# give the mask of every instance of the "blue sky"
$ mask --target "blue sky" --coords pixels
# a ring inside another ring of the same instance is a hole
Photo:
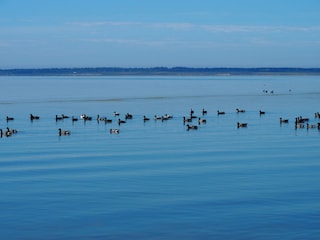
[[[320,67],[320,0],[314,0],[190,0],[186,1],[174,0],[70,0],[0,0],[0,68],[92,67],[148,67],[161,66],[172,67],[176,66],[197,67]]]

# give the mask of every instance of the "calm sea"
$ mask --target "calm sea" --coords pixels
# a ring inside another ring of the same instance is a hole
[[[76,77],[1,77],[0,114],[0,129],[17,129],[19,133],[0,138],[0,239],[52,240],[57,239],[280,239],[320,239],[320,133],[318,129],[295,129],[295,117],[309,118],[310,125],[319,123],[314,113],[320,111],[320,78],[311,76],[217,77]],[[187,131],[182,119],[189,116],[192,108],[195,116],[207,119],[206,124],[198,125],[197,118],[188,124],[197,125],[199,129]],[[72,116],[79,117],[82,113],[92,117],[92,121],[71,121]],[[131,113],[134,117],[118,127],[117,119],[124,119],[126,113]],[[162,116],[169,113],[174,118],[164,121],[154,119],[155,115]],[[114,121],[106,124],[96,120],[98,114]],[[58,128],[71,131],[71,136],[59,136]],[[60,121],[55,121],[55,116],[64,114],[70,117]],[[30,113],[40,116],[39,120],[29,121]],[[120,134],[110,134],[110,128],[120,128]],[[237,122],[248,123],[247,128],[237,128]],[[280,124],[279,117],[290,119],[288,124]],[[245,109],[246,113],[236,113],[236,108]],[[13,121],[6,121],[6,116],[14,117]],[[150,117],[149,121],[143,121],[143,115]],[[113,115],[114,111],[120,112],[119,118]],[[217,110],[224,111],[225,115],[218,115]],[[202,116],[203,107],[208,115]],[[259,110],[265,111],[264,115],[259,115]]]

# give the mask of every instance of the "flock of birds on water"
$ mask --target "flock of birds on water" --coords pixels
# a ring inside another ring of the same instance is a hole
[[[186,127],[186,131],[193,130],[197,130],[199,125],[206,124],[207,120],[204,118],[207,114],[207,110],[203,108],[201,112],[202,117],[196,116],[194,111],[195,110],[191,109],[188,117],[183,116],[183,123]],[[114,122],[113,120],[117,121],[119,128],[110,128],[110,134],[120,134],[120,125],[125,124],[128,120],[133,119],[133,115],[129,113],[125,114],[125,118],[122,120],[120,117],[120,113],[116,112],[113,112],[114,118],[118,119],[110,119],[106,117],[100,117],[100,115],[97,115],[96,119],[99,123],[104,122],[105,124]],[[320,121],[316,124],[309,124],[309,118],[304,118],[301,116],[295,117],[295,128],[305,128],[307,129],[316,128],[320,131]],[[7,127],[6,130],[0,129],[0,137],[9,137],[14,135],[18,133],[18,130]],[[70,121],[75,122],[81,120],[85,122],[88,121],[92,121],[94,118],[85,114],[81,114],[79,118],[72,116]],[[174,116],[167,114],[161,116],[155,115],[153,119],[156,121],[165,121],[170,120]],[[59,136],[66,136],[71,134],[71,130],[64,130],[59,127],[58,132]],[[70,118],[69,116],[62,114],[60,115],[56,115],[55,118],[56,122],[66,119]],[[244,128],[248,127],[248,123],[244,122],[237,122],[237,128]],[[40,117],[32,114],[30,114],[30,121],[36,121],[40,120]],[[280,124],[288,124],[290,119],[279,118]],[[243,109],[236,108],[236,114],[244,113],[247,112]],[[14,121],[14,117],[7,116],[5,121],[9,122]],[[320,112],[314,113],[315,118],[320,120]],[[145,116],[143,116],[143,122],[149,121],[152,119]],[[217,115],[222,115],[226,114],[226,112],[217,110]],[[267,114],[265,112],[260,110],[259,112],[259,116]],[[193,124],[195,120],[197,123]]]

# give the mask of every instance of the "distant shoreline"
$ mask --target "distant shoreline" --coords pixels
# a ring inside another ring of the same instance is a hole
[[[106,67],[102,67],[98,68],[50,68],[28,69],[0,69],[0,76],[251,76],[249,75],[255,76],[282,75],[286,76],[295,75],[320,75],[320,68],[200,68],[178,67],[169,68],[165,67],[139,68],[128,68]]]

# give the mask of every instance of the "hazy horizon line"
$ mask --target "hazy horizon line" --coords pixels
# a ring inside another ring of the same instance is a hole
[[[225,67],[200,68],[198,67],[134,67],[130,68],[126,67],[76,67],[72,68],[38,68],[16,69],[8,69],[6,70],[0,69],[0,76],[223,76],[268,75],[315,75],[320,76],[320,68],[278,67],[257,67],[247,68]]]
[[[263,66],[257,67],[228,67],[224,66],[214,67],[201,67],[193,66],[195,67],[187,66],[181,66],[177,65],[177,66],[145,66],[125,67],[117,66],[95,66],[97,67],[89,66],[85,66],[79,67],[81,66],[67,67],[54,67],[56,66],[48,67],[18,67],[4,68],[0,68],[0,71],[21,70],[47,70],[58,69],[56,70],[63,69],[166,69],[170,70],[179,69],[229,69],[320,69],[320,67],[315,67],[289,66],[275,67],[271,66],[267,67]]]

